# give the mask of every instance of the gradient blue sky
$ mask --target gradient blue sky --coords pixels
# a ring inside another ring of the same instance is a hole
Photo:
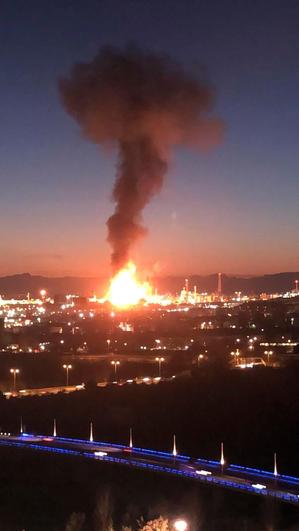
[[[210,154],[202,154],[180,149],[173,153],[169,174],[163,192],[147,208],[143,215],[150,234],[135,250],[134,257],[142,268],[164,274],[210,273],[220,270],[227,273],[251,274],[299,270],[299,155],[298,144],[299,122],[298,88],[299,84],[299,4],[297,0],[241,1],[142,0],[64,1],[4,0],[1,4],[0,35],[0,275],[27,271],[51,275],[98,275],[109,272],[109,247],[106,243],[106,220],[113,210],[110,198],[116,163],[115,152],[104,153],[81,137],[78,127],[64,111],[59,100],[57,80],[67,74],[73,62],[90,60],[99,47],[105,44],[123,45],[132,40],[145,47],[169,53],[192,69],[203,64],[217,93],[216,113],[226,122],[225,141]]]

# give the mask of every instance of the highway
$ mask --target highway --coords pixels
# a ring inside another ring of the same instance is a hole
[[[62,393],[62,392],[67,394],[72,392],[81,390],[85,389],[85,383],[80,383],[82,384],[72,385],[54,386],[50,387],[22,389],[11,391],[4,392],[4,396],[8,399],[13,397],[14,398],[20,398],[28,396],[38,396],[55,394]],[[96,386],[100,388],[111,386],[113,385],[120,386],[126,385],[134,383],[139,384],[137,385],[144,384],[149,385],[156,384],[160,382],[171,381],[176,377],[174,376],[169,378],[161,377],[154,377],[137,377],[133,379],[120,379],[112,381],[105,380],[100,382],[96,382]]]
[[[8,399],[13,397],[15,398],[19,398],[27,396],[39,396],[53,394],[57,394],[62,392],[65,393],[69,393],[80,390],[84,390],[84,384],[77,385],[61,386],[56,386],[40,388],[22,389],[20,390],[4,392],[4,396]]]
[[[126,466],[158,473],[169,474],[174,476],[188,479],[206,484],[255,495],[273,498],[288,503],[299,505],[299,478],[280,474],[276,476],[272,472],[231,464],[221,466],[219,461],[215,461],[181,455],[174,456],[170,453],[102,442],[91,442],[87,440],[39,435],[23,434],[22,435],[0,434],[0,446],[23,449],[28,449],[32,451],[58,454],[66,456],[73,456]]]

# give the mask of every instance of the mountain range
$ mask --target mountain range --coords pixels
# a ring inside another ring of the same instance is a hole
[[[98,296],[102,296],[108,284],[109,279],[102,277],[97,278],[79,277],[45,277],[26,273],[9,276],[0,277],[0,295],[5,297],[10,296],[20,296],[29,294],[36,296],[41,289],[46,289],[50,295],[71,293],[86,296],[96,293]],[[270,274],[259,276],[253,276],[249,277],[222,275],[222,293],[231,294],[238,291],[249,294],[284,292],[294,289],[296,279],[299,279],[299,272],[283,272],[285,273]],[[163,277],[151,278],[150,281],[153,287],[157,288],[160,293],[175,293],[180,291],[185,283],[185,277],[178,276]],[[208,276],[192,275],[188,277],[189,289],[192,290],[195,285],[198,292],[216,292],[218,275],[213,274]]]

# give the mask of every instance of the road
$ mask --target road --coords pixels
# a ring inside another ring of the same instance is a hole
[[[39,396],[53,394],[57,394],[62,392],[67,394],[76,391],[85,389],[85,384],[83,383],[78,385],[43,387],[45,388],[33,388],[21,389],[14,391],[4,392],[4,396],[8,399],[14,397],[19,398],[27,396]],[[171,381],[176,377],[174,376],[169,378],[155,377],[141,377],[143,376],[132,379],[120,379],[112,381],[105,380],[101,382],[96,383],[97,387],[106,387],[112,385],[116,385],[121,386],[134,383],[139,384],[145,384],[147,385],[156,384],[160,382]]]
[[[56,386],[40,388],[35,388],[23,389],[14,391],[4,392],[4,396],[8,399],[13,397],[15,398],[19,398],[27,396],[39,396],[53,394],[57,394],[62,392],[66,393],[70,393],[76,391],[84,389],[84,384],[78,384],[80,385],[64,386]]]
[[[74,456],[141,469],[159,473],[163,473],[200,482],[250,494],[274,498],[278,500],[299,506],[299,478],[291,476],[281,475],[275,476],[270,472],[232,464],[222,467],[219,462],[199,458],[195,459],[188,456],[180,455],[174,456],[169,453],[139,448],[102,442],[90,442],[86,440],[38,435],[24,434],[20,435],[0,434],[0,446],[28,449],[35,451]]]

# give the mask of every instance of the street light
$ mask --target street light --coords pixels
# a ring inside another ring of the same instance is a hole
[[[267,360],[269,366],[270,359],[270,355],[271,356],[273,355],[273,351],[272,350],[268,351],[267,350],[263,352],[265,353],[263,354],[267,355]]]
[[[174,522],[174,529],[177,531],[186,531],[188,529],[188,525],[186,521],[181,519],[179,519]]]
[[[235,365],[237,365],[238,361],[238,358],[240,354],[239,349],[236,349],[236,351],[233,351],[230,353],[234,358]]]
[[[10,372],[13,376],[13,390],[16,391],[16,379],[17,375],[21,372],[20,371],[18,368],[12,368],[11,367]]]
[[[64,364],[63,367],[66,371],[66,386],[70,385],[69,384],[69,370],[73,369],[71,364]]]
[[[109,353],[110,347],[111,340],[109,339],[106,340],[107,344],[107,350]]]
[[[199,354],[197,358],[197,366],[199,369],[200,361],[201,360],[205,357],[204,356],[203,354]]]
[[[114,367],[115,375],[115,379],[117,376],[117,369],[120,364],[120,361],[116,360],[118,361],[113,361],[115,360],[111,361],[111,365],[115,366]]]
[[[157,357],[156,356],[155,361],[158,362],[159,370],[159,376],[161,379],[161,365],[165,360],[165,358],[163,357]]]

